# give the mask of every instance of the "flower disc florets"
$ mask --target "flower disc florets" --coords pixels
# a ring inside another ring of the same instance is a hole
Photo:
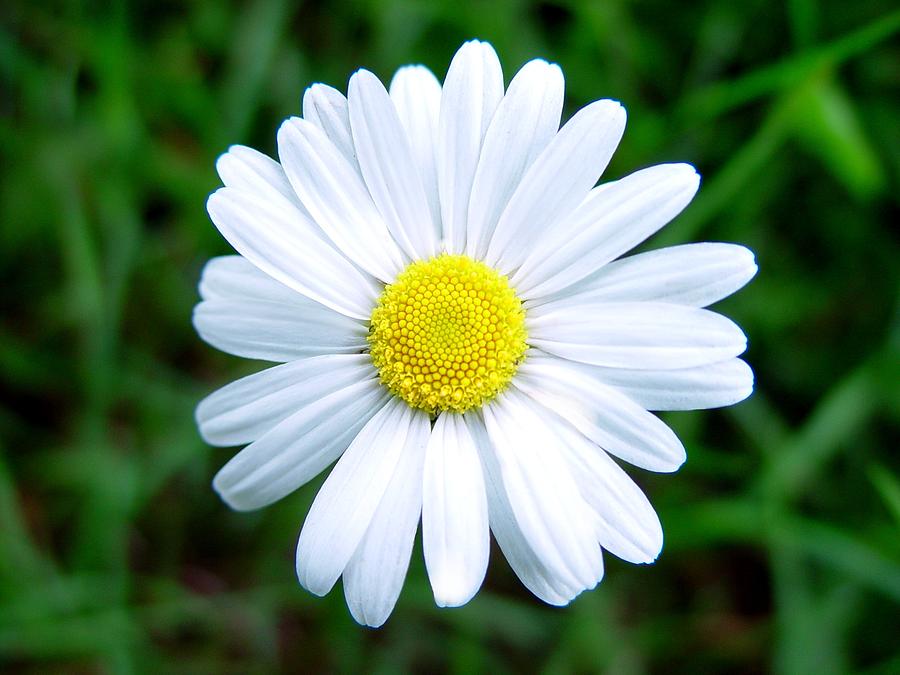
[[[385,386],[411,406],[433,413],[445,410],[464,412],[480,406],[498,394],[512,378],[525,352],[526,337],[522,304],[504,276],[482,263],[462,255],[444,255],[411,263],[383,292],[372,314],[369,341],[373,361]]]

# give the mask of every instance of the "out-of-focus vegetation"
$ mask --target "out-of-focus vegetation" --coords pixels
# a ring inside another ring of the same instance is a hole
[[[900,161],[900,14],[890,0],[699,1],[483,2],[388,0],[293,4],[276,0],[116,3],[11,1],[0,8],[0,392],[0,671],[12,673],[519,672],[881,674],[900,673],[900,442],[900,333],[897,304]],[[561,64],[567,76],[567,115],[593,98],[619,98],[629,110],[629,126],[608,179],[659,161],[692,161],[705,178],[698,199],[651,246],[701,239],[742,242],[756,251],[761,273],[748,289],[719,306],[747,330],[758,389],[749,401],[728,410],[666,415],[688,447],[689,461],[674,477],[632,471],[657,506],[666,530],[666,549],[654,567],[630,566],[608,557],[607,579],[565,609],[548,608],[526,594],[496,551],[484,590],[466,608],[435,610],[418,548],[399,606],[383,631],[367,631],[351,622],[339,589],[319,600],[295,585],[293,543],[318,483],[258,514],[231,513],[208,485],[231,451],[206,448],[194,430],[194,403],[214,388],[261,366],[217,353],[200,342],[189,323],[202,261],[230,250],[204,214],[204,197],[218,185],[213,161],[230,143],[243,142],[273,154],[279,120],[299,112],[303,87],[316,80],[343,87],[351,71],[364,64],[386,80],[400,64],[423,61],[441,77],[457,45],[473,35],[493,42],[509,76],[526,60],[539,55]]]

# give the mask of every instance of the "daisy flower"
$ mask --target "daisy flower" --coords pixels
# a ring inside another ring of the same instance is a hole
[[[437,605],[458,607],[471,599],[484,581],[492,534],[515,573],[532,593],[551,605],[565,605],[604,576],[602,550],[634,563],[652,563],[663,546],[661,523],[646,497],[615,460],[656,472],[674,472],[685,460],[685,447],[653,411],[712,408],[736,403],[751,394],[754,375],[740,356],[747,341],[737,324],[704,308],[741,288],[757,271],[752,253],[741,246],[717,243],[692,244],[621,257],[680,213],[698,189],[699,176],[687,163],[652,166],[615,181],[596,185],[624,132],[626,113],[618,102],[601,99],[581,109],[560,128],[565,83],[560,67],[537,58],[523,66],[506,88],[497,54],[487,42],[470,41],[454,55],[443,85],[422,65],[400,68],[387,90],[372,73],[361,69],[350,78],[347,95],[317,83],[303,95],[302,116],[286,120],[277,133],[278,162],[248,147],[232,146],[216,163],[224,186],[208,197],[208,215],[238,254],[210,260],[203,272],[193,324],[206,342],[234,355],[281,364],[226,385],[201,402],[196,414],[201,434],[210,445],[246,446],[216,474],[213,487],[236,510],[260,509],[290,493],[336,462],[307,515],[297,544],[296,573],[305,589],[324,596],[340,578],[351,614],[360,624],[379,626],[388,618],[401,592],[420,519],[424,558]]]

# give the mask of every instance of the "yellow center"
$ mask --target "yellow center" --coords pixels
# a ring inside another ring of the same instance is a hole
[[[411,406],[434,413],[447,410],[463,412],[480,406],[498,394],[510,381],[526,349],[523,307],[506,278],[484,264],[462,255],[444,255],[411,263],[383,292],[372,314],[369,340],[372,359],[385,386]]]

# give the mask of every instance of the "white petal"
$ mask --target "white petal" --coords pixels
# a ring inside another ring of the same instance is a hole
[[[663,532],[658,516],[642,491],[620,467],[604,451],[569,424],[561,422],[554,427],[571,468],[571,473],[577,484],[582,496],[598,516],[598,526],[597,535],[601,546],[620,558],[633,563],[651,563],[658,557],[663,545]]]
[[[263,507],[285,496],[317,475],[341,455],[372,416],[383,407],[390,395],[376,378],[347,385],[333,392],[313,400],[241,451],[219,471],[212,484],[224,501],[237,510],[249,510]]]
[[[315,498],[299,537],[296,562],[298,578],[301,585],[316,595],[326,595],[344,570],[366,531],[399,463],[416,414],[404,401],[392,397],[362,429],[337,463]]]
[[[533,315],[551,308],[557,304],[578,304],[600,301],[655,301],[699,307],[706,307],[734,293],[752,279],[757,270],[753,253],[743,246],[721,243],[696,243],[660,249],[638,254],[609,263],[598,271],[569,289],[525,303]]]
[[[699,186],[700,179],[692,166],[685,164],[657,165],[637,172],[593,192],[568,219],[549,232],[542,246],[531,249],[530,254],[511,280],[523,298],[532,298],[553,293],[581,280],[646,239],[677,215],[691,201]]]
[[[320,129],[306,120],[291,118],[283,123],[278,132],[279,156],[285,171],[296,193],[315,221],[344,254],[362,268],[387,284],[405,264],[403,256],[392,239],[359,174]]]
[[[246,259],[239,255],[226,255],[210,259],[203,268],[199,285],[200,296],[205,300],[238,300],[251,301],[258,300],[270,302],[298,303],[302,306],[309,302],[308,298],[267,275]]]
[[[295,293],[303,301],[287,303],[258,300],[207,300],[196,305],[193,314],[193,324],[201,338],[213,346],[228,353],[247,358],[279,362],[286,362],[318,355],[348,353],[358,353],[367,347],[367,328],[364,324]]]
[[[280,164],[266,155],[254,149],[239,145],[232,145],[227,152],[221,155],[216,162],[216,169],[225,186],[254,194],[264,200],[277,202],[284,199],[302,210],[302,206],[288,181]]]
[[[261,270],[283,284],[337,311],[354,318],[367,320],[382,288],[373,279],[356,268],[329,243],[323,240],[317,227],[298,209],[265,201],[250,194],[225,187],[218,190],[209,197],[207,208],[213,223],[234,248]]]
[[[503,79],[501,66],[494,49],[487,43],[474,40],[464,44],[457,52],[450,65],[443,87],[439,120],[437,155],[437,172],[445,248],[452,253],[461,253],[465,250],[466,222],[472,185],[484,137],[494,113],[503,95]]]
[[[710,311],[686,306],[652,302],[618,303],[597,302],[560,307],[526,319],[530,344],[553,354],[569,359],[602,366],[643,369],[669,369],[686,368],[727,360],[742,353],[746,347],[746,338],[738,326],[725,317]]]
[[[317,83],[308,88],[305,92],[303,99],[303,118],[319,128],[341,153],[347,161],[349,165],[358,171],[358,165],[351,133],[348,104],[347,98],[339,91],[325,84]]]
[[[535,400],[564,418],[595,443],[617,457],[644,469],[659,472],[671,472],[677,470],[685,460],[685,450],[678,438],[662,421],[614,389],[586,376],[560,360],[539,359],[529,356],[516,373],[515,385]]]
[[[243,357],[284,362],[316,355],[335,353],[358,353],[367,346],[367,327],[363,323],[336,312],[277,282],[240,256],[223,256],[209,261],[204,268],[200,283],[200,291],[204,301],[195,307],[193,318],[195,327],[203,339],[217,348]]]
[[[409,564],[422,506],[422,476],[425,451],[430,431],[430,418],[425,412],[417,411],[413,415],[408,435],[394,473],[362,539],[343,573],[344,592],[351,614],[358,623],[372,627],[379,627],[385,622],[392,611],[400,594]]]
[[[624,131],[626,116],[624,108],[617,102],[603,99],[581,109],[562,127],[526,173],[499,219],[484,262],[506,273],[512,272],[534,250],[548,251],[544,242],[554,223],[570,214],[584,199],[606,167]]]
[[[411,259],[425,258],[435,255],[438,250],[437,226],[428,205],[422,179],[415,163],[407,136],[388,93],[375,75],[365,70],[359,70],[350,78],[348,95],[352,133],[361,170],[370,194],[394,239]]]
[[[490,542],[487,501],[481,464],[475,443],[462,416],[443,412],[435,422],[427,448],[424,472],[424,492],[422,516],[424,557],[436,603],[440,607],[463,605],[473,597],[482,584],[488,564]]]
[[[501,486],[521,536],[526,544],[525,550],[503,551],[518,574],[522,555],[532,560],[524,565],[525,576],[520,575],[524,583],[540,597],[554,604],[570,599],[582,591],[594,587],[603,576],[602,551],[597,544],[595,515],[581,497],[565,463],[559,453],[539,407],[514,389],[508,389],[501,397],[483,408],[484,420],[493,451],[484,452],[485,468],[495,486]],[[549,599],[540,595],[546,590],[541,582],[532,589],[533,569],[544,571],[537,577],[550,583],[552,592]],[[502,536],[509,537],[509,533],[499,534],[495,528],[495,535],[503,548]]]
[[[255,440],[292,414],[315,401],[352,383],[377,378],[377,373],[371,363],[371,358],[365,354],[346,354],[314,357],[273,367],[235,381],[219,389],[202,400],[195,411],[200,432],[206,442],[212,445],[227,446],[237,445]]]
[[[422,181],[431,214],[436,240],[441,241],[441,214],[437,180],[436,151],[441,95],[441,85],[431,71],[423,66],[407,66],[399,69],[394,76],[389,87],[390,95],[407,135],[414,160]]]
[[[645,409],[658,411],[707,409],[732,405],[746,399],[753,391],[754,378],[752,370],[743,360],[735,359],[683,369],[652,370],[599,367],[567,360],[560,360],[564,365],[617,389]],[[539,362],[542,358],[557,360],[554,356],[541,357],[534,349],[529,356],[530,362]]]
[[[485,137],[474,179],[468,213],[467,254],[476,258],[483,258],[497,222],[513,193],[527,170],[553,137],[559,127],[564,95],[564,80],[562,72],[558,66],[539,59],[526,63],[513,79],[494,115]]]
[[[536,556],[516,519],[503,485],[500,469],[495,457],[491,442],[480,413],[466,415],[464,419],[478,448],[482,459],[488,504],[490,529],[510,566],[526,587],[539,598],[549,604],[560,606],[567,604],[583,590],[576,585],[569,585],[563,581],[552,566],[548,566]]]

